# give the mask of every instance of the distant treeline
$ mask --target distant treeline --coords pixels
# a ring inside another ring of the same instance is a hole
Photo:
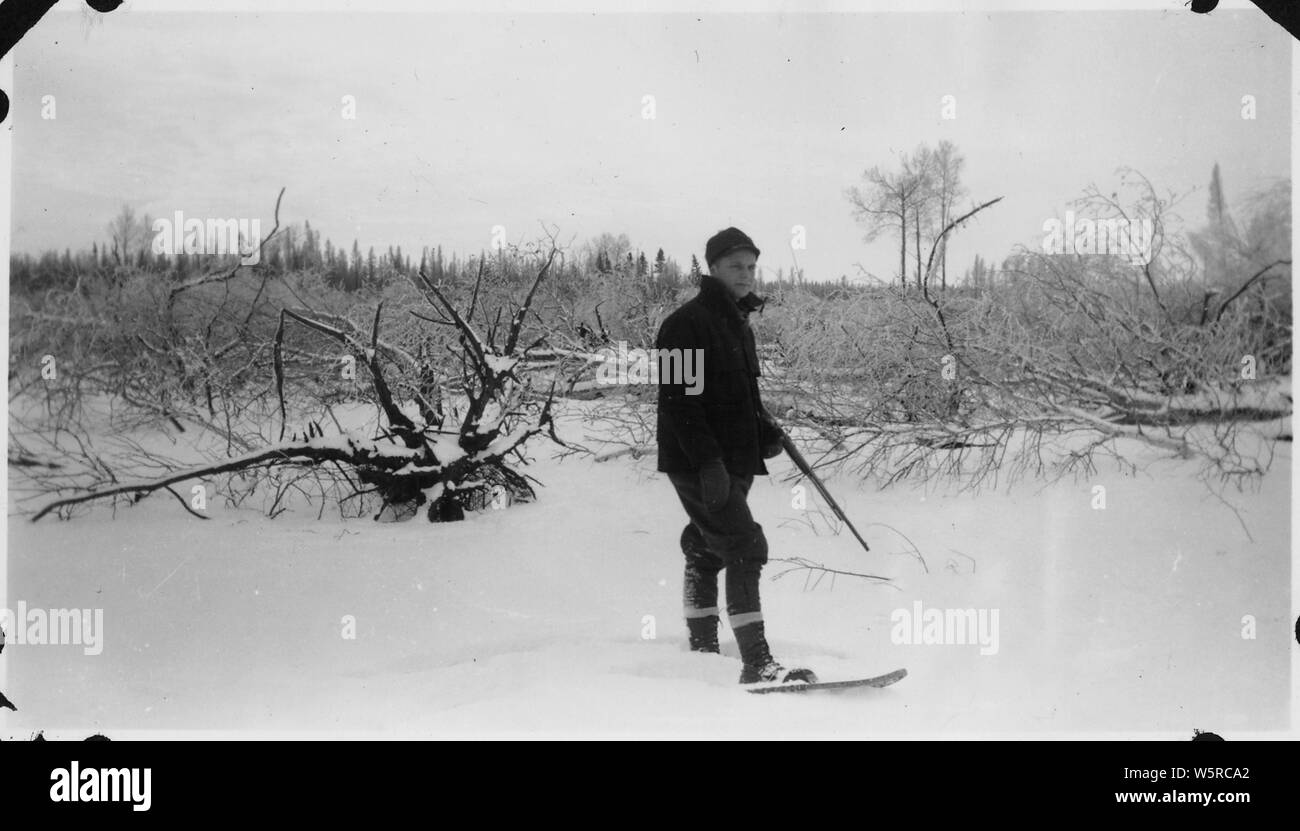
[[[322,237],[308,222],[283,227],[263,248],[260,266],[274,273],[316,272],[330,286],[346,292],[378,290],[394,279],[406,280],[422,270],[433,279],[457,281],[460,276],[477,268],[477,263],[496,259],[503,267],[521,247],[509,244],[493,251],[467,255],[444,251],[443,245],[424,246],[416,256],[395,245],[378,252],[372,245],[364,253],[357,239],[348,249]],[[131,272],[156,274],[178,283],[199,275],[232,268],[239,260],[236,254],[159,253],[155,250],[149,217],[137,220],[131,208],[127,207],[108,225],[110,240],[92,242],[90,248],[48,250],[37,256],[18,252],[10,255],[11,293],[26,296],[38,295],[52,289],[69,290],[86,278],[113,280]],[[578,246],[557,267],[556,279],[562,281],[568,277],[608,275],[623,278],[641,278],[665,290],[697,284],[702,270],[695,254],[686,269],[660,247],[652,256],[631,244],[627,236],[605,233]],[[837,280],[809,280],[803,268],[780,268],[760,281],[768,294],[782,286],[799,287],[819,297],[866,287],[841,275]],[[996,271],[977,255],[961,282],[974,288],[991,285]],[[241,240],[239,245],[247,252],[257,243]]]

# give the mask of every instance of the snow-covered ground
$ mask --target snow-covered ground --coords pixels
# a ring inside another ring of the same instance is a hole
[[[903,487],[884,491],[837,477],[828,484],[874,548],[867,555],[847,532],[832,533],[810,488],[807,511],[793,507],[786,458],[754,483],[750,503],[768,535],[773,558],[802,556],[836,569],[889,574],[896,588],[845,576],[816,584],[774,562],[764,574],[764,608],[774,652],[783,662],[814,667],[826,681],[908,668],[909,676],[891,688],[795,696],[752,696],[739,689],[735,647],[724,625],[724,657],[696,655],[685,650],[678,537],[686,516],[653,459],[554,459],[541,441],[529,472],[544,483],[536,503],[476,514],[460,524],[378,523],[300,509],[273,519],[210,499],[207,523],[191,517],[165,492],[113,516],[103,507],[69,522],[9,517],[6,607],[103,609],[103,649],[96,656],[75,645],[9,644],[0,658],[4,692],[20,709],[0,718],[0,736],[201,735],[684,736],[890,736],[1191,735],[1194,728],[1231,735],[1290,729],[1290,444],[1278,444],[1279,458],[1257,492],[1230,494],[1254,542],[1231,511],[1196,481],[1192,462],[1160,462],[1134,478],[1105,470],[1088,479],[970,495]],[[997,621],[997,644],[901,644],[893,615],[920,609],[973,609]],[[926,558],[928,574],[900,537],[877,522],[904,533]],[[1105,510],[1094,508],[1096,485],[1105,486]]]

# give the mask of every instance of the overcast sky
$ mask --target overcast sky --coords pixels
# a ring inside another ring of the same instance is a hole
[[[19,251],[89,247],[124,201],[155,216],[260,217],[268,230],[276,192],[286,187],[282,220],[310,222],[338,245],[384,248],[394,243],[417,255],[421,244],[472,253],[491,245],[493,226],[504,226],[511,242],[537,237],[541,223],[558,226],[562,240],[624,232],[651,257],[659,246],[685,265],[716,229],[735,224],[754,237],[770,270],[800,262],[809,279],[855,278],[858,265],[885,278],[896,271],[896,241],[865,245],[843,193],[870,165],[895,166],[898,152],[949,138],[966,158],[965,183],[972,199],[1006,198],[953,241],[949,271],[962,272],[975,252],[998,261],[1017,244],[1037,245],[1045,218],[1059,216],[1090,182],[1111,189],[1118,166],[1134,166],[1163,190],[1195,191],[1180,209],[1193,225],[1202,219],[1211,166],[1218,161],[1230,202],[1290,173],[1291,37],[1255,9],[1196,16],[1172,2],[1168,11],[1003,13],[570,15],[566,14],[216,14],[116,12],[92,27],[81,14],[50,14],[15,52],[13,247]],[[790,251],[791,227],[806,228],[807,250]],[[1242,119],[1242,95],[1256,96],[1257,119]],[[940,118],[944,95],[956,96],[956,119]],[[41,119],[43,95],[55,96],[57,118]],[[356,120],[342,118],[344,95],[356,96]],[[646,95],[654,96],[655,119],[642,118]]]

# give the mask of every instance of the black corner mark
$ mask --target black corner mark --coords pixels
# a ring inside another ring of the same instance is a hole
[[[0,709],[6,708],[17,711],[16,706],[0,691]]]
[[[1216,733],[1208,731],[1204,732],[1194,728],[1194,734],[1191,741],[1224,741],[1224,739]]]
[[[1250,0],[1270,18],[1288,31],[1294,37],[1300,40],[1300,5],[1293,0]],[[1215,10],[1218,5],[1218,0],[1189,0],[1183,5],[1190,5],[1191,11],[1198,14],[1206,14]]]
[[[55,4],[56,0],[4,0],[0,5],[0,58],[3,58],[44,15]]]
[[[1294,630],[1296,639],[1298,644],[1300,644],[1300,617],[1297,617]]]
[[[0,4],[0,58],[4,57],[21,39],[55,4],[58,0],[3,0]],[[121,5],[122,0],[87,0],[87,4],[94,10],[101,13],[109,13]]]
[[[1251,0],[1254,4],[1262,10],[1267,16],[1287,30],[1295,38],[1300,40],[1300,10],[1294,0]]]
[[[21,39],[55,4],[58,0],[4,0],[0,5],[0,60],[4,57]],[[121,6],[122,0],[87,0],[87,5],[99,13],[108,13]],[[0,124],[6,120],[9,109],[9,100],[7,95],[0,89]]]

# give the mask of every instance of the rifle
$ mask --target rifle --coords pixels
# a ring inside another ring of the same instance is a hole
[[[838,518],[846,524],[865,550],[869,552],[869,546],[848,518],[843,510],[827,490],[823,483],[815,474],[809,464],[794,444],[789,435],[782,430],[782,446],[795,464],[812,483],[822,497],[829,505]]]

